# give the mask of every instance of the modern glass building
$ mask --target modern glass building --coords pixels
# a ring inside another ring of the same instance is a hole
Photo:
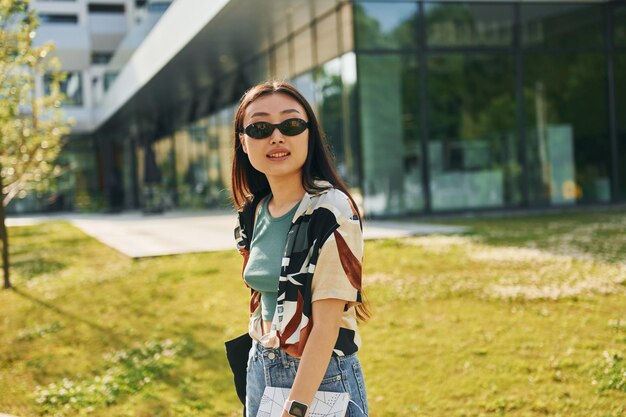
[[[175,0],[117,78],[97,111],[97,129],[71,139],[65,155],[81,155],[81,162],[72,173],[77,177],[72,207],[79,210],[84,201],[101,201],[103,209],[228,207],[233,113],[239,98],[254,83],[270,78],[291,80],[312,102],[326,131],[340,174],[362,202],[367,216],[395,216],[456,211],[507,210],[613,204],[626,201],[626,1],[432,1],[246,0],[216,1],[201,12],[196,1]],[[139,58],[155,62],[141,64]]]

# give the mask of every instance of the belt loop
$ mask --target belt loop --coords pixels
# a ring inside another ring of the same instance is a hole
[[[281,353],[281,358],[282,364],[284,368],[289,368],[290,366],[291,361],[284,349],[280,348],[279,349]]]

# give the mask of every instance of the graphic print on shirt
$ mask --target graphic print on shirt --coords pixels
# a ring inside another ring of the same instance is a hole
[[[318,299],[337,298],[349,302],[341,318],[339,335],[333,351],[334,356],[348,355],[357,351],[361,342],[356,323],[355,305],[361,302],[361,283],[363,247],[362,231],[358,216],[346,195],[339,190],[331,188],[315,194],[306,193],[297,210],[287,238],[280,276],[276,312],[271,326],[276,336],[267,347],[281,347],[289,354],[295,357],[301,356],[312,327],[312,303]],[[246,230],[252,230],[255,201],[240,211],[235,233],[238,248],[244,259],[244,269],[249,255],[249,237]],[[254,338],[260,341],[262,334],[256,321],[258,307],[253,290],[250,305],[251,321],[250,334]]]

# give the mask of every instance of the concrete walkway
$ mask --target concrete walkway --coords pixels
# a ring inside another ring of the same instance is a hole
[[[7,226],[16,226],[31,225],[49,221],[68,221],[92,237],[130,257],[135,258],[235,249],[233,230],[236,222],[235,212],[223,211],[207,211],[197,212],[175,211],[156,215],[146,215],[140,212],[127,212],[120,214],[87,214],[71,213],[52,215],[11,217],[7,219]],[[398,238],[416,235],[462,233],[466,230],[461,227],[394,221],[364,221],[364,239]]]

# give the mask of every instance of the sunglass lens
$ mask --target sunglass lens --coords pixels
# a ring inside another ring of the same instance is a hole
[[[256,139],[260,139],[268,137],[272,134],[274,128],[271,124],[264,122],[258,122],[250,125],[245,129],[245,133],[249,136]]]
[[[284,134],[288,136],[294,136],[299,134],[303,132],[307,127],[306,121],[299,119],[289,119],[279,124],[279,130]]]

